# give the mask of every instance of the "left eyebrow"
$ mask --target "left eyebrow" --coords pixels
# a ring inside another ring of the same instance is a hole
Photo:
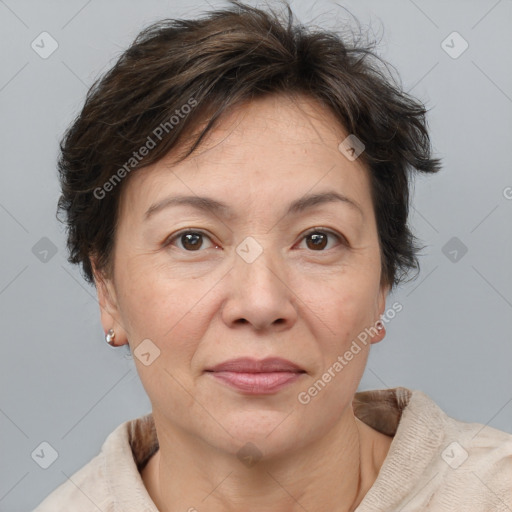
[[[161,210],[175,206],[180,206],[184,205],[193,207],[200,210],[210,212],[222,217],[231,217],[233,216],[228,205],[208,197],[194,196],[173,196],[164,199],[150,206],[145,214],[145,220]],[[332,191],[328,192],[306,195],[292,202],[286,211],[285,216],[301,213],[306,210],[322,204],[330,203],[340,201],[359,213],[364,218],[363,210],[358,203],[344,195]]]
[[[300,213],[315,206],[327,203],[339,201],[348,206],[355,211],[357,211],[364,219],[364,212],[360,205],[355,201],[344,195],[334,192],[323,192],[325,193],[310,194],[292,202],[289,207],[285,215],[288,216],[292,214]]]

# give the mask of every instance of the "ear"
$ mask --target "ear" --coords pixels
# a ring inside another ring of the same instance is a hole
[[[386,284],[387,285],[381,285],[377,298],[377,304],[378,318],[375,319],[374,324],[375,328],[372,328],[372,331],[375,331],[371,338],[371,343],[378,343],[384,339],[386,332],[385,324],[381,320],[381,318],[384,313],[386,305],[386,299],[388,294],[390,290],[390,286]],[[381,327],[381,329],[377,329],[377,326]]]
[[[100,309],[101,321],[105,335],[112,328],[116,334],[114,340],[115,346],[121,346],[128,343],[127,335],[126,331],[123,327],[120,318],[120,313],[116,294],[113,279],[105,274],[105,272],[98,270],[95,264],[92,263],[94,280],[97,292]]]

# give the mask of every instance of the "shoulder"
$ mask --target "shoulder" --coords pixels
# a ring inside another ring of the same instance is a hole
[[[481,469],[490,472],[498,471],[502,468],[508,471],[512,471],[512,434],[496,429],[484,424],[464,422],[449,416],[427,395],[419,391],[413,391],[415,410],[420,408],[426,413],[423,419],[430,429],[437,429],[439,433],[439,443],[440,457],[450,469],[456,469],[465,465],[468,467],[477,466]]]
[[[422,392],[414,391],[411,400],[411,411],[433,433],[426,439],[432,443],[430,447],[423,445],[418,454],[430,454],[427,458],[429,462],[423,478],[419,482],[427,485],[424,490],[424,504],[434,510],[444,511],[462,507],[469,511],[510,511],[512,507],[512,434],[507,433],[479,423],[467,423],[448,416],[432,399]],[[413,428],[415,423],[408,416],[409,423]]]
[[[158,446],[151,414],[122,423],[107,437],[98,455],[71,476],[66,475],[66,481],[62,484],[41,502],[34,512],[98,512],[112,512],[122,510],[154,510],[141,480],[139,469]]]
[[[106,475],[105,466],[104,454],[100,453],[74,474],[70,476],[66,475],[66,481],[63,483],[41,502],[34,512],[57,512],[61,511],[84,512],[89,512],[101,510],[104,512],[114,512],[113,504],[109,502],[109,493],[106,484],[105,473]]]
[[[448,416],[430,397],[420,391],[412,391],[405,388],[372,391],[360,394],[356,410],[380,431],[394,437],[376,481],[357,510],[363,512],[406,510],[412,512],[431,510],[438,512],[450,512],[454,510],[464,510],[469,512],[512,511],[512,435],[479,423],[467,423]]]
[[[443,480],[443,487],[447,492],[459,495],[460,499],[469,502],[484,503],[493,510],[512,510],[512,435],[485,425],[477,423],[467,423],[448,417],[445,423],[445,431],[444,442],[440,449],[438,465],[441,469],[440,474]]]

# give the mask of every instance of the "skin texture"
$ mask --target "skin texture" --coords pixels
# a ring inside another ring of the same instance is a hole
[[[381,286],[381,261],[368,173],[361,160],[349,161],[337,148],[347,135],[325,107],[306,97],[271,96],[247,104],[228,115],[192,156],[176,166],[171,155],[131,175],[122,192],[111,275],[95,273],[104,329],[115,328],[117,345],[129,342],[132,352],[147,338],[161,353],[148,367],[134,356],[140,378],[151,401],[160,447],[141,474],[149,493],[161,511],[189,510],[236,511],[354,510],[375,480],[392,441],[355,418],[351,404],[366,365],[370,345],[385,337],[384,328],[305,406],[296,397],[316,382],[364,329],[374,325],[384,311],[388,287]],[[261,359],[275,355],[292,361],[306,371],[297,381],[270,395],[247,395],[217,380],[204,369],[227,360],[244,356]],[[229,205],[231,214],[213,213],[183,205],[157,209],[147,218],[147,209],[173,195],[206,196]],[[330,191],[345,195],[360,206],[360,211],[339,200],[325,203],[285,216],[289,203],[306,195]],[[263,252],[250,264],[235,251],[247,236],[256,240]],[[206,233],[194,251],[182,238],[169,239],[186,227]],[[262,458],[249,468],[236,455],[247,442],[255,445]],[[307,232],[330,230],[341,237],[329,236],[326,246],[318,249]]]

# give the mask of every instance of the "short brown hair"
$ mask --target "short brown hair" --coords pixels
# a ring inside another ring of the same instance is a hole
[[[416,239],[407,226],[410,175],[413,170],[431,174],[439,169],[439,161],[432,158],[424,105],[404,92],[392,77],[383,71],[383,62],[373,50],[375,43],[349,41],[333,32],[305,27],[296,23],[290,6],[286,3],[286,18],[270,9],[266,11],[231,0],[229,7],[211,12],[195,20],[169,19],[160,21],[143,30],[110,70],[91,86],[82,110],[63,138],[58,165],[62,190],[58,211],[64,213],[68,231],[69,262],[80,264],[87,280],[93,282],[91,259],[93,254],[99,269],[108,269],[113,245],[120,193],[127,174],[157,161],[174,148],[186,148],[179,161],[187,157],[198,147],[205,135],[227,111],[254,98],[272,94],[305,95],[328,107],[346,131],[361,140],[366,148],[361,156],[369,171],[382,259],[382,284],[393,286],[406,279],[410,269],[419,269]]]

